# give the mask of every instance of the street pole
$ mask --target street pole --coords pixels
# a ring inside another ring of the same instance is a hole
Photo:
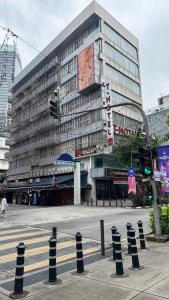
[[[155,236],[157,237],[162,235],[160,220],[159,214],[159,210],[157,200],[157,189],[156,184],[154,178],[154,170],[153,161],[152,164],[153,175],[150,182],[151,182],[151,184],[153,192],[153,205],[154,213],[155,231]],[[134,106],[139,110],[143,118],[144,124],[144,128],[146,135],[146,142],[147,146],[151,148],[151,142],[149,132],[148,123],[146,115],[142,108],[138,105],[133,103],[128,102],[120,104],[114,105],[113,106],[113,107],[124,106],[130,106],[128,105]],[[151,159],[152,161],[152,156]]]
[[[153,175],[150,182],[151,182],[152,190],[153,190],[153,194],[154,202],[153,200],[154,215],[155,229],[155,233],[156,237],[160,236],[162,235],[161,228],[159,213],[159,211],[157,201],[157,189],[156,184],[154,178],[154,168],[152,163],[152,165]],[[132,102],[125,102],[117,104],[113,105],[110,105],[109,108],[112,108],[124,106],[133,106],[137,108],[140,112],[143,118],[144,123],[144,127],[146,135],[146,143],[150,148],[151,150],[151,143],[149,134],[148,123],[146,115],[144,111],[141,106]],[[103,109],[107,109],[107,107],[104,106],[100,107],[88,110],[80,111],[73,113],[61,115],[61,116],[78,115],[81,113],[85,113],[97,111]]]

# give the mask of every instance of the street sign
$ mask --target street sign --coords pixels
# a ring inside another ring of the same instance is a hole
[[[61,160],[57,160],[53,163],[56,165],[61,166],[66,166],[73,167],[77,164],[73,161],[67,161]]]
[[[135,168],[128,168],[128,176],[131,177],[135,176]]]

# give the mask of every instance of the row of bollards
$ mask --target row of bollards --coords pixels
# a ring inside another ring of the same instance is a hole
[[[22,241],[17,247],[16,269],[15,276],[14,286],[14,290],[10,297],[14,299],[22,298],[28,294],[28,292],[23,290],[24,276],[24,263],[25,245]],[[117,230],[116,226],[112,226],[111,230],[112,236],[112,257],[116,264],[116,274],[112,274],[112,277],[119,277],[128,276],[124,272],[122,254],[121,240],[121,236]],[[52,231],[52,235],[49,241],[49,271],[48,280],[43,283],[50,284],[56,284],[61,283],[61,280],[57,278],[56,250],[57,236],[57,228],[53,226]],[[140,266],[137,248],[135,233],[131,223],[126,223],[127,233],[128,255],[131,255],[132,263],[131,270],[139,270],[144,267]],[[75,236],[76,240],[76,252],[77,270],[76,274],[80,274],[85,272],[84,267],[83,253],[82,242],[82,234],[78,231]],[[140,246],[141,249],[146,249],[146,247],[143,229],[143,223],[139,219],[138,223]],[[101,255],[104,256],[105,254],[104,228],[104,220],[100,220],[101,246]]]

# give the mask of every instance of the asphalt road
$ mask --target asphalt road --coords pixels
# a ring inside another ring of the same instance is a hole
[[[87,207],[83,206],[47,207],[35,207],[21,206],[17,205],[14,207],[10,207],[8,213],[7,218],[0,218],[0,224],[1,228],[8,227],[26,225],[37,228],[41,228],[51,230],[52,226],[57,226],[58,232],[67,233],[65,234],[75,235],[77,231],[81,232],[83,236],[93,240],[100,241],[100,219],[104,220],[105,232],[105,242],[111,242],[111,226],[115,225],[120,233],[122,238],[126,238],[126,223],[131,222],[137,233],[137,222],[140,218],[144,224],[144,229],[145,233],[150,231],[149,224],[149,209],[116,208],[110,207]]]

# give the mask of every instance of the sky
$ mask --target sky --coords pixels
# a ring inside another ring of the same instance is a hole
[[[169,0],[98,0],[97,2],[112,14],[117,20],[137,37],[139,41],[139,50],[142,85],[143,108],[146,109],[156,106],[158,97],[169,94]],[[40,51],[78,15],[92,0],[21,0],[0,0],[0,25],[9,27],[13,32]],[[37,55],[36,51],[18,39],[17,42],[17,47],[21,57],[23,68]],[[3,40],[6,32],[0,29],[0,44]]]

